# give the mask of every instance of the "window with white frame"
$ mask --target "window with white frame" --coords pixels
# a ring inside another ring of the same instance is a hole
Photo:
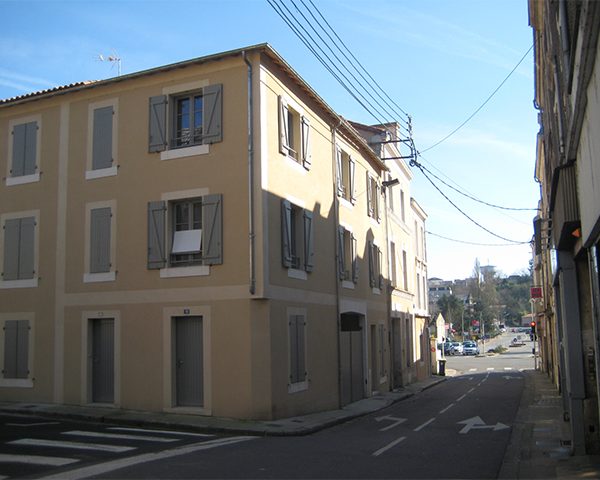
[[[355,193],[355,173],[356,167],[355,162],[351,156],[347,152],[343,151],[340,147],[336,147],[337,177],[337,188],[338,196],[354,204],[356,200]]]
[[[41,150],[40,146],[41,128],[41,116],[35,114],[34,116],[9,122],[9,135],[8,174],[6,178],[6,185],[18,185],[24,183],[39,181],[40,177],[40,158]]]
[[[408,291],[408,271],[407,256],[407,252],[403,249],[402,255],[402,259],[403,279],[403,289],[404,291]]]
[[[369,273],[370,285],[372,288],[381,290],[383,287],[383,277],[381,267],[382,263],[382,253],[379,247],[373,242],[369,241],[368,247],[369,257]]]
[[[4,216],[2,222],[2,256],[3,260],[2,279],[3,286],[12,286],[17,287],[36,286],[36,271],[37,267],[36,262],[37,222],[36,215],[29,215],[18,217],[11,216],[11,217]]]
[[[339,226],[338,233],[339,263],[339,275],[341,280],[351,282],[355,284],[358,282],[357,247],[357,240],[351,231],[342,226]]]
[[[91,103],[88,108],[88,157],[85,177],[87,180],[116,175],[117,173],[116,157],[117,153],[117,127],[116,116],[118,103],[116,99]]]
[[[223,137],[222,130],[222,84],[215,84],[192,90],[156,96],[149,98],[149,152],[156,152],[221,142]]]
[[[313,212],[293,204],[289,200],[283,199],[281,208],[282,254],[282,263],[285,268],[303,270],[310,273],[314,267],[314,237]]]
[[[30,372],[29,363],[30,321],[26,319],[13,319],[4,321],[3,330],[4,337],[3,346],[3,354],[2,375],[3,379],[28,379]]]
[[[148,269],[160,269],[168,267],[182,267],[200,265],[210,265],[223,264],[222,223],[222,194],[212,194],[198,197],[156,201],[148,203]]]
[[[397,277],[397,265],[396,250],[396,246],[394,242],[390,242],[390,254],[389,256],[391,277],[390,279],[391,283],[394,288],[398,286]]]
[[[280,95],[278,101],[279,143],[279,152],[293,159],[300,164],[309,171],[311,164],[311,144],[310,121],[302,112],[300,107],[290,100]]]
[[[370,175],[368,171],[366,175],[367,187],[367,200],[368,216],[380,222],[381,216],[380,203],[381,187],[379,183],[375,177]]]
[[[288,334],[289,356],[289,389],[290,393],[307,388],[306,342],[306,315],[298,310],[292,309],[292,311],[288,311]]]

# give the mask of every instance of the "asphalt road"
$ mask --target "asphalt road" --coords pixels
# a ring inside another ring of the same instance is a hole
[[[117,426],[88,424],[66,421],[50,421],[28,416],[0,416],[0,480],[6,478],[259,478],[497,478],[523,391],[522,370],[533,368],[532,344],[528,341],[525,346],[511,349],[504,355],[470,357],[448,356],[447,369],[457,374],[444,382],[417,395],[371,415],[305,437],[239,437],[190,435],[184,432],[147,431],[142,429],[124,430]],[[14,463],[9,455],[30,456],[31,462]],[[508,334],[498,341],[508,343],[514,335]]]

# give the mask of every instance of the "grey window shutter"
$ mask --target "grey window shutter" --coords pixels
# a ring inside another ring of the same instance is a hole
[[[91,210],[90,223],[90,273],[98,273],[111,271],[110,253],[111,249],[110,240],[111,242],[111,219],[112,215],[110,207]]]
[[[376,188],[376,199],[375,197],[376,206],[375,204],[376,210],[376,217],[377,221],[381,221],[381,207],[380,203],[381,195],[381,185],[377,181]]]
[[[296,324],[297,352],[297,381],[301,382],[305,381],[306,377],[306,370],[305,347],[305,325],[304,317],[300,316],[296,316]]]
[[[375,285],[375,277],[374,266],[375,268],[374,261],[375,261],[374,256],[374,246],[373,244],[370,240],[368,243],[368,249],[369,271],[369,281],[370,287],[374,287]]]
[[[366,175],[367,187],[367,200],[368,216],[373,217],[374,217],[374,213],[373,196],[371,179],[369,174],[367,171]]]
[[[38,126],[36,121],[25,124],[26,133],[25,138],[25,149],[23,163],[23,175],[31,175],[35,174],[37,167],[36,163],[37,145],[37,134]]]
[[[29,373],[28,363],[29,343],[29,320],[17,320],[16,361],[16,373],[15,378],[19,378],[23,379],[28,377]]]
[[[305,209],[303,213],[304,227],[304,267],[305,271],[309,272],[313,271],[314,265],[314,238],[313,213]]]
[[[166,202],[162,201],[148,202],[148,244],[147,269],[159,269],[166,267],[165,242],[165,229],[166,207]]]
[[[336,145],[336,162],[337,170],[336,168],[337,174],[337,190],[338,196],[343,196],[344,191],[343,180],[343,171],[342,152],[340,148]]]
[[[203,88],[203,131],[202,144],[209,144],[223,141],[222,140],[222,84],[214,84]]]
[[[291,268],[293,264],[292,254],[291,247],[292,249],[291,226],[291,212],[292,208],[291,203],[287,200],[283,199],[282,202],[281,214],[282,248],[282,263],[284,268]]]
[[[108,168],[112,166],[113,159],[112,156],[112,144],[113,140],[112,136],[113,128],[113,106],[109,106],[101,108],[95,109],[93,113],[93,129],[92,152],[92,170]]]
[[[278,101],[279,134],[279,149],[280,153],[287,155],[289,147],[288,143],[289,133],[289,125],[288,108],[287,103],[283,97],[279,96]]]
[[[149,140],[148,152],[156,152],[165,151],[167,144],[167,133],[166,129],[167,121],[167,95],[160,95],[149,98]]]
[[[377,280],[377,285],[379,289],[383,289],[383,280],[384,278],[382,272],[382,254],[381,250],[378,246],[376,249],[377,261],[377,272],[378,276],[376,280]]]
[[[4,229],[4,252],[3,277],[3,281],[16,280],[19,278],[19,251],[20,239],[21,219],[10,219],[5,222]]]
[[[355,236],[351,234],[352,252],[352,280],[355,284],[358,283],[358,273],[359,275],[358,269],[357,244],[357,240]]]
[[[356,200],[355,189],[355,179],[356,167],[356,163],[352,157],[349,157],[349,180],[350,196],[350,200],[352,204],[355,204]]]
[[[17,374],[17,351],[18,321],[14,320],[7,320],[4,324],[4,355],[3,378],[16,378]]]
[[[25,167],[24,163],[25,159],[26,145],[26,133],[27,129],[26,124],[20,124],[14,126],[12,134],[13,136],[12,143],[13,141],[12,161],[11,168],[11,176],[16,177],[24,175]]]
[[[309,170],[311,166],[312,160],[311,144],[310,123],[309,119],[303,116],[302,116],[301,120],[302,138],[302,162],[305,169]]]
[[[214,265],[223,263],[223,257],[222,206],[222,195],[217,194],[207,195],[202,198],[202,247],[203,255],[202,257],[204,265]]]
[[[289,351],[290,361],[290,385],[299,382],[298,369],[298,345],[297,316],[290,316],[288,321],[289,337],[290,353]]]
[[[21,219],[19,255],[19,279],[33,279],[35,274],[34,265],[34,251],[35,227],[36,223],[34,217],[27,217]]]
[[[345,253],[344,234],[345,230],[343,226],[338,226],[338,248],[339,252],[338,265],[338,272],[340,280],[344,280],[345,268]]]

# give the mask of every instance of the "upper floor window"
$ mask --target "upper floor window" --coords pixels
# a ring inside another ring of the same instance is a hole
[[[40,150],[39,146],[41,117],[36,116],[25,119],[10,122],[9,127],[9,153],[8,174],[6,180],[7,185],[15,185],[39,181],[40,175],[39,165],[40,157]]]
[[[336,152],[337,170],[338,174],[337,179],[337,187],[338,195],[348,201],[354,204],[356,200],[355,193],[355,162],[349,154],[338,147],[336,147]]]
[[[20,217],[12,216],[3,220],[2,225],[2,268],[2,281],[0,287],[7,288],[32,287],[37,286],[36,269],[37,227],[37,219],[33,212],[31,215]]]
[[[383,278],[381,266],[382,266],[382,253],[379,247],[373,242],[369,241],[368,247],[369,263],[369,275],[370,285],[372,288],[381,290],[383,287]]]
[[[282,263],[284,267],[302,270],[309,272],[313,271],[314,261],[314,245],[313,216],[312,212],[292,204],[290,201],[284,199],[282,202]]]
[[[381,219],[380,198],[381,190],[381,186],[375,177],[374,177],[367,172],[367,178],[366,176],[367,186],[367,199],[368,215],[378,221]]]
[[[117,144],[116,140],[117,134],[116,116],[117,112],[117,100],[113,99],[107,101],[97,102],[89,105],[88,120],[89,124],[88,129],[88,158],[85,176],[87,180],[98,178],[117,175],[116,157],[117,153]]]
[[[357,250],[357,241],[352,232],[342,226],[338,226],[339,269],[339,275],[341,280],[357,283],[358,279]]]
[[[205,145],[222,141],[222,84],[213,84],[197,90],[169,95],[162,95],[151,97],[149,101],[149,152],[161,152],[166,150]]]
[[[279,149],[281,153],[290,157],[303,166],[308,170],[311,165],[311,147],[310,124],[309,119],[301,113],[299,106],[293,107],[291,102],[280,95],[278,101],[279,109],[278,113],[279,127]]]

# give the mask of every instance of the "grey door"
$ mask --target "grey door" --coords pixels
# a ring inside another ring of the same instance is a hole
[[[92,345],[91,369],[92,385],[92,401],[99,403],[114,403],[114,319],[91,319]]]
[[[402,376],[403,372],[402,349],[401,336],[401,318],[392,318],[392,331],[393,353],[393,386],[396,388],[403,386],[403,380]]]
[[[203,326],[202,317],[193,316],[191,317],[178,317],[174,318],[175,338],[174,358],[175,374],[175,384],[176,406],[202,407],[204,403],[203,394]]]
[[[363,369],[363,332],[360,323],[361,315],[349,313],[341,314],[340,349],[341,358],[342,406],[364,398],[364,387],[365,381]]]

